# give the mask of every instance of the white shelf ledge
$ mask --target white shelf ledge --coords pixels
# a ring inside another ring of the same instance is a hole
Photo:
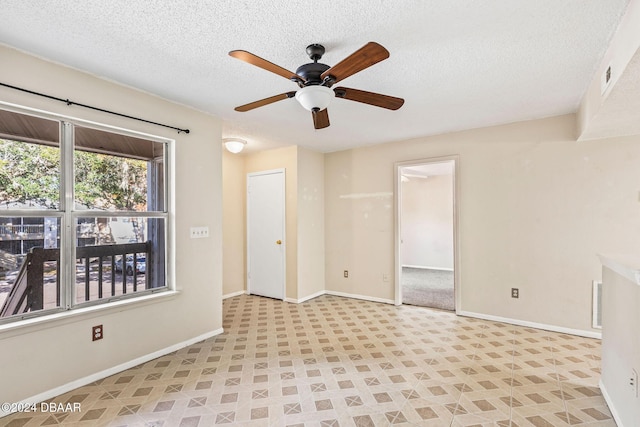
[[[640,286],[640,255],[622,254],[615,255],[603,254],[598,255],[603,266],[608,268],[631,281],[632,282]]]

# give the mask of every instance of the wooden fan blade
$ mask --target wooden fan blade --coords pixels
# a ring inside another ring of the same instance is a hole
[[[328,113],[327,109],[326,109],[316,112],[312,112],[313,120],[315,129],[322,129],[328,127],[330,125]]]
[[[273,96],[260,100],[251,103],[236,107],[234,111],[244,112],[260,107],[282,100],[294,97],[296,92],[294,91],[289,92]]]
[[[367,104],[392,110],[398,110],[404,103],[404,99],[386,95],[354,89],[343,87],[333,88],[337,97]]]
[[[249,52],[242,50],[229,51],[229,55],[235,58],[274,73],[291,80],[298,80],[305,82],[306,80],[302,77],[292,72],[255,55]]]
[[[389,53],[384,47],[374,42],[370,42],[340,62],[324,72],[321,76],[322,80],[331,75],[333,83],[340,81],[381,61],[389,57]]]

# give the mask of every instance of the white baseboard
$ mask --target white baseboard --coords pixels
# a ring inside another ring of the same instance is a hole
[[[368,301],[388,304],[395,305],[395,301],[390,299],[385,299],[381,298],[362,295],[346,293],[328,290],[324,293],[331,295]]]
[[[301,298],[297,299],[289,298],[285,298],[285,302],[294,303],[299,304],[323,295],[327,292],[323,290]]]
[[[240,290],[242,291],[238,291],[223,295],[222,299],[224,300],[230,298],[237,296],[246,294],[246,291],[244,290]]]
[[[21,404],[35,404],[50,399],[109,376],[116,374],[125,370],[165,355],[201,341],[223,333],[223,328],[209,332],[140,357],[113,367],[70,382],[61,386],[46,391],[18,402],[18,407]],[[0,409],[0,418],[11,414],[13,412],[7,412]]]
[[[419,269],[438,270],[439,271],[454,271],[454,269],[452,268],[438,267],[429,266],[409,265],[402,265],[402,267],[412,268]]]
[[[479,313],[464,311],[459,311],[455,314],[462,316],[471,317],[485,320],[494,321],[538,329],[590,338],[601,339],[602,337],[601,332],[580,330],[576,329],[562,327],[558,326],[526,321],[517,319],[507,318]]]
[[[602,393],[604,399],[613,417],[615,422],[618,427],[624,427],[622,422],[609,394],[606,389],[601,379],[599,382],[599,387]]]

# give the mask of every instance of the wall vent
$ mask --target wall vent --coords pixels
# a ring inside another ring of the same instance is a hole
[[[602,282],[597,281],[593,280],[593,296],[592,319],[592,328],[602,329]]]

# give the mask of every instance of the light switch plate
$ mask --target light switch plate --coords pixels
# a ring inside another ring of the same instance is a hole
[[[209,236],[209,228],[206,226],[202,227],[191,227],[190,230],[190,238],[194,239],[197,238],[208,238]]]

